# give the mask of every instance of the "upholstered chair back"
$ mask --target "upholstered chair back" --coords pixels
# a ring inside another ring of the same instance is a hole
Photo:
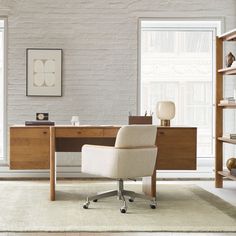
[[[126,148],[145,147],[153,147],[155,144],[156,140],[157,126],[151,125],[129,125],[125,126],[122,126],[118,132],[115,144],[115,148]]]

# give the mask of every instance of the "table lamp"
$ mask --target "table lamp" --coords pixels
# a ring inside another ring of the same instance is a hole
[[[170,120],[174,118],[175,114],[175,106],[174,102],[170,101],[161,101],[157,103],[156,108],[156,113],[157,117],[161,120],[161,126],[170,126]]]

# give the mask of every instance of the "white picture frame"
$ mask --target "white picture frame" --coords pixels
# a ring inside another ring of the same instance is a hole
[[[51,49],[31,48],[27,48],[26,51],[26,96],[51,96],[58,97],[62,96],[62,49]]]

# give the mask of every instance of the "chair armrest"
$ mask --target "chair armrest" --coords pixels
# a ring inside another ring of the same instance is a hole
[[[105,176],[103,177],[108,177],[112,174],[110,173],[116,172],[117,164],[118,163],[114,163],[115,161],[115,149],[116,148],[107,146],[91,145],[84,145],[82,148],[82,169],[81,167],[82,172],[94,175]]]

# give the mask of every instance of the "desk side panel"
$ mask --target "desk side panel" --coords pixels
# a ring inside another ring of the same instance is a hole
[[[197,136],[196,138],[197,132],[197,128],[173,128],[175,129],[167,128],[158,128],[157,135],[158,156],[157,159],[157,170],[196,170],[196,156]]]

